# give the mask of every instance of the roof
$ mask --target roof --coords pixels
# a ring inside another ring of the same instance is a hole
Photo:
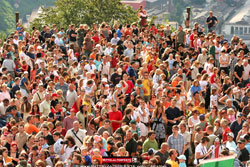
[[[231,23],[235,23],[241,21],[242,21],[245,19],[243,18],[250,15],[249,13],[250,7],[250,0],[245,1],[247,2],[242,6],[243,7],[238,10],[240,11],[236,11],[237,14],[232,17],[232,19],[228,22]]]

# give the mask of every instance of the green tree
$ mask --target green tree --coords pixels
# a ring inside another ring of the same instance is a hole
[[[43,8],[42,14],[31,23],[31,26],[35,26],[38,28],[45,24],[49,25],[56,24],[61,27],[66,27],[70,24],[75,24],[77,25],[86,23],[86,24],[90,25],[94,23],[101,23],[104,21],[108,23],[112,23],[115,19],[120,23],[131,23],[137,21],[137,13],[130,6],[126,6],[122,4],[120,0],[57,0],[55,3],[55,7]]]
[[[15,16],[14,11],[12,7],[9,3],[8,0],[0,0],[0,33],[4,33],[7,34],[11,32],[15,29]]]

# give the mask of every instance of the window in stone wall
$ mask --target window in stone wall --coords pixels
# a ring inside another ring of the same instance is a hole
[[[231,26],[231,35],[235,34],[234,33],[234,28],[235,27]]]
[[[244,27],[244,34],[247,34],[247,27]]]
[[[235,34],[239,34],[239,30],[238,27],[235,27],[234,32],[235,30]]]
[[[243,27],[240,27],[239,31],[240,29],[240,35],[243,35]]]

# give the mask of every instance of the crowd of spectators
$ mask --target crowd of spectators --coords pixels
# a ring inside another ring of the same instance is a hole
[[[239,37],[235,36],[230,40],[225,38],[214,31],[217,21],[211,13],[207,21],[209,32],[205,34],[205,28],[196,23],[190,28],[184,28],[180,25],[174,32],[169,24],[158,28],[154,24],[148,25],[146,21],[147,13],[142,7],[138,15],[141,20],[140,24],[135,23],[122,25],[115,21],[112,26],[106,23],[90,25],[80,24],[79,27],[73,24],[65,29],[56,25],[49,26],[44,25],[41,31],[33,27],[31,32],[26,31],[19,23],[15,32],[9,35],[0,47],[0,125],[1,129],[0,144],[0,166],[39,167],[72,167],[84,165],[103,165],[106,157],[129,157],[136,158],[139,164],[148,165],[164,165],[174,167],[185,167],[193,164],[198,166],[201,161],[210,158],[218,158],[217,154],[222,156],[235,155],[235,165],[245,166],[249,159],[250,147],[250,87],[249,78],[250,66],[249,51],[246,44]]]

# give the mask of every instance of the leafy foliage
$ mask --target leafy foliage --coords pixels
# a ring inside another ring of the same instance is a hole
[[[170,21],[176,21],[180,24],[182,23],[184,18],[183,16],[183,12],[185,9],[185,5],[186,5],[184,1],[185,0],[174,0],[173,3],[173,7],[174,5],[175,9],[174,11],[170,13]]]
[[[56,24],[61,27],[67,28],[68,24],[75,24],[77,25],[86,23],[86,24],[90,25],[94,23],[101,23],[104,21],[108,23],[112,23],[115,19],[120,23],[131,23],[137,21],[137,13],[130,6],[126,6],[119,1],[121,0],[73,0],[75,1],[69,0],[57,0],[55,3],[55,7],[43,8],[42,14],[31,23],[31,26],[35,26],[38,28],[45,24],[49,25]]]
[[[15,16],[14,11],[12,7],[9,3],[8,0],[0,0],[0,31],[1,35],[3,33],[9,33],[15,29]]]
[[[48,6],[52,6],[55,0],[0,0],[0,33],[3,34],[7,35],[15,30],[15,12],[19,12],[20,16],[20,20],[21,18],[24,23],[26,20],[26,16],[27,14],[31,14],[33,10],[38,8],[42,5],[47,7]]]

